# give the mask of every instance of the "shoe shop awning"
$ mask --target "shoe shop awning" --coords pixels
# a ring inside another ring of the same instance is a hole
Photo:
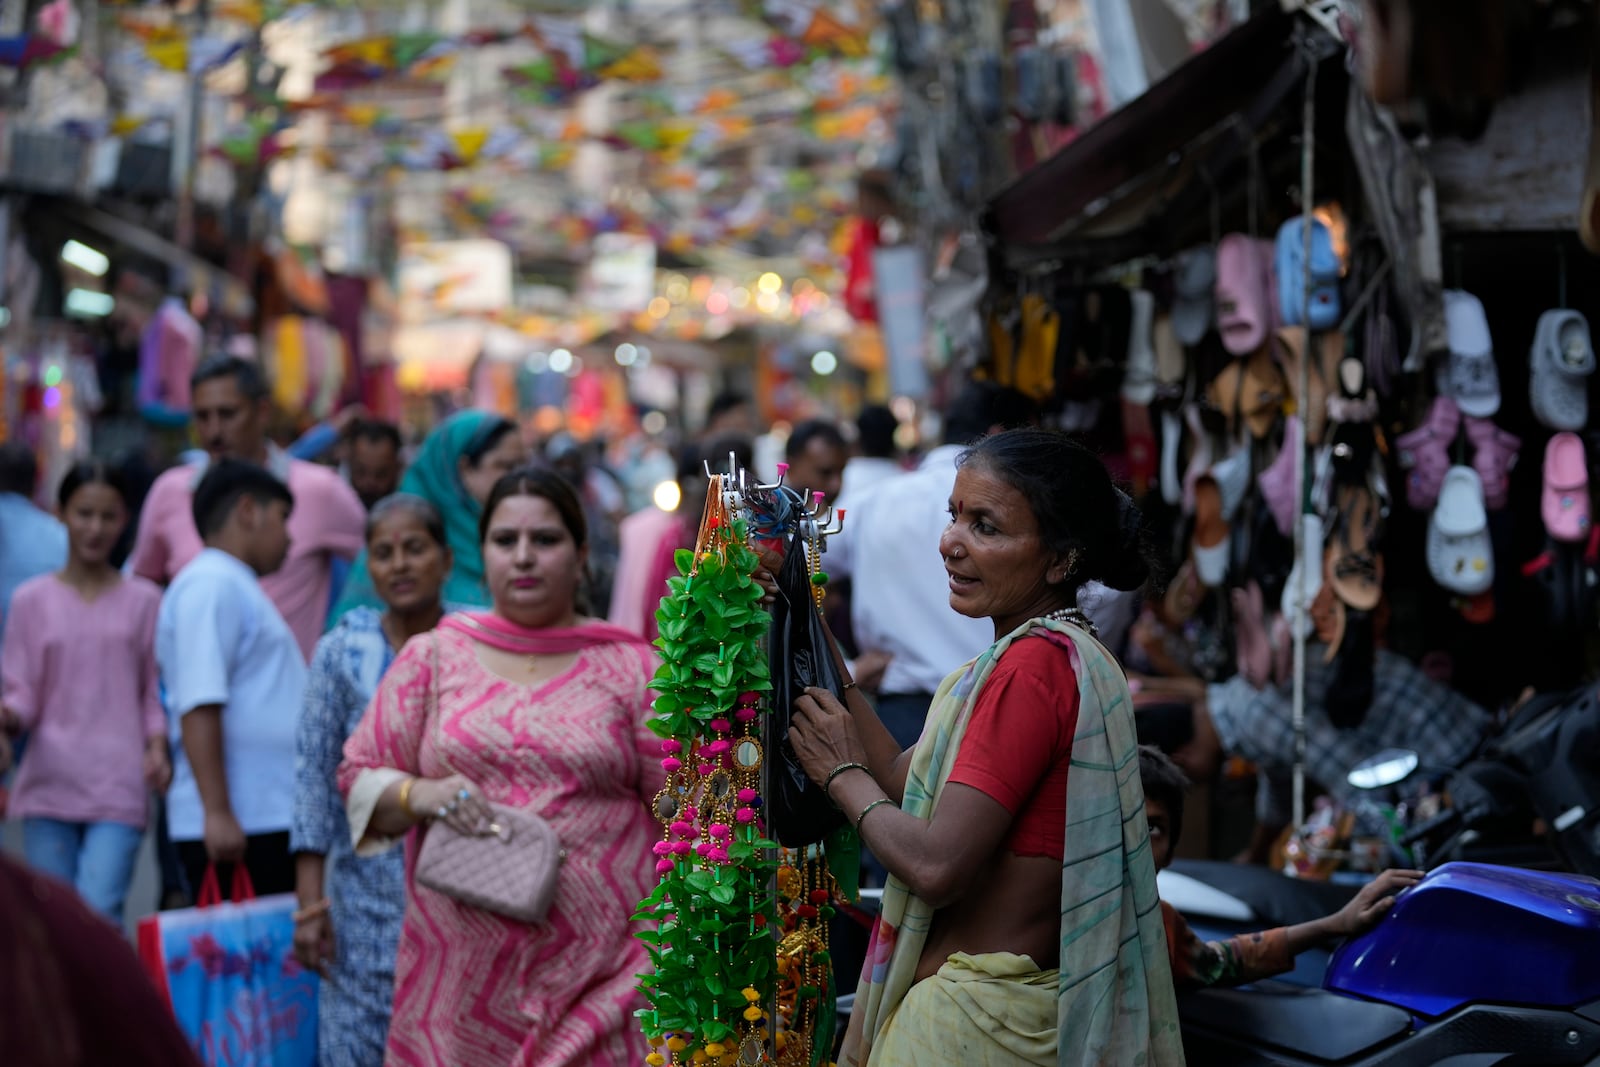
[[[1260,121],[1302,84],[1306,61],[1300,50],[1290,46],[1295,17],[1273,5],[1187,61],[1140,96],[1101,120],[1084,134],[1001,189],[990,202],[985,227],[1008,251],[1028,246],[1049,247],[1086,220],[1097,218],[1120,203],[1148,191],[1154,180],[1175,173],[1181,157],[1192,154],[1197,142],[1221,139],[1234,116],[1246,111],[1244,127]],[[1253,130],[1247,128],[1234,152],[1243,151]]]

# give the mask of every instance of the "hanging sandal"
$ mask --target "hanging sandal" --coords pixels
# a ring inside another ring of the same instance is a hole
[[[1340,491],[1340,503],[1334,538],[1329,551],[1329,581],[1339,599],[1356,611],[1374,610],[1381,599],[1384,570],[1382,556],[1376,545],[1378,533],[1378,505],[1372,494],[1364,489],[1346,487]]]

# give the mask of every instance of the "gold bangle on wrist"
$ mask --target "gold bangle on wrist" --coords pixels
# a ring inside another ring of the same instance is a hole
[[[411,809],[409,803],[410,791],[417,780],[415,776],[405,778],[399,790],[398,799],[401,812],[407,817],[417,821],[418,817]]]
[[[864,818],[874,809],[882,805],[889,804],[893,804],[892,799],[886,796],[877,799],[867,804],[856,818],[855,823],[855,828],[859,835]]]
[[[841,688],[843,692],[847,692],[852,689],[858,688],[858,682],[851,680],[843,683]]]

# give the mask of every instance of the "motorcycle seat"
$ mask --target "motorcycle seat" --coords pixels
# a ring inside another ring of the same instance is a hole
[[[1210,989],[1179,995],[1178,1006],[1186,1041],[1207,1037],[1232,1038],[1253,1046],[1266,1045],[1316,1061],[1336,1063],[1400,1037],[1410,1029],[1411,1019],[1407,1012],[1393,1006],[1355,999],[1323,990],[1273,982],[1260,982],[1247,989]]]
[[[1247,905],[1255,915],[1260,928],[1294,925],[1319,919],[1338,911],[1356,895],[1361,887],[1294,879],[1268,869],[1222,861],[1176,860],[1170,869],[1229,895]]]

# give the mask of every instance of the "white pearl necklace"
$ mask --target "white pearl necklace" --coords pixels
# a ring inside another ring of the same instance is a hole
[[[1080,609],[1074,607],[1057,609],[1042,616],[1043,619],[1059,622],[1076,626],[1086,631],[1092,636],[1098,637],[1097,628],[1085,613]]]

